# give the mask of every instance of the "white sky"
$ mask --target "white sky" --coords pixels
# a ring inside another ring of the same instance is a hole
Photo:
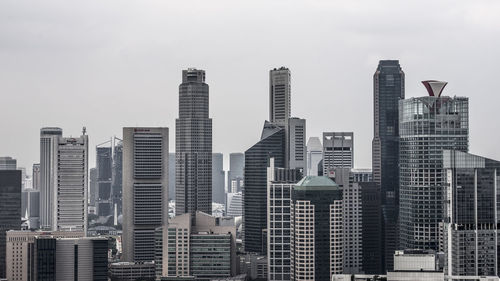
[[[190,67],[205,69],[210,90],[210,114],[213,119],[213,151],[227,153],[244,151],[258,141],[264,120],[268,118],[268,70],[275,67],[286,66],[292,70],[292,115],[307,119],[307,136],[320,136],[323,131],[355,131],[355,167],[371,167],[371,143],[373,135],[372,104],[373,95],[372,76],[380,59],[399,59],[406,74],[406,97],[427,95],[420,80],[435,79],[450,82],[443,94],[470,97],[470,152],[495,159],[500,159],[499,91],[500,39],[500,1],[401,1],[397,0],[359,1],[314,0],[304,1],[276,0],[258,1],[218,0],[182,1],[163,0],[153,1],[56,1],[52,0],[36,1],[1,0],[0,7],[0,156],[11,156],[18,159],[18,166],[30,166],[39,159],[39,129],[44,126],[60,126],[66,135],[78,136],[85,125],[91,141],[90,167],[95,165],[94,146],[114,135],[121,137],[123,126],[165,126],[170,128],[170,149],[175,150],[175,119],[178,115],[178,86],[181,81],[181,70]]]

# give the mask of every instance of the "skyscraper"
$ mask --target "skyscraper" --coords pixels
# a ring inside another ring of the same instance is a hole
[[[40,188],[40,165],[38,162],[37,164],[33,164],[32,169],[32,188],[36,190],[39,190]]]
[[[385,270],[392,270],[394,252],[397,248],[397,227],[399,184],[399,127],[398,102],[405,98],[405,75],[401,68],[398,60],[381,60],[373,77],[373,82],[374,92],[373,96],[374,106],[374,137],[372,143],[372,164],[374,181],[380,185],[381,191],[382,209],[384,228],[384,246],[385,250],[384,267]]]
[[[104,216],[104,217],[112,215],[113,210],[112,191],[112,177],[113,159],[111,143],[106,141],[105,143],[101,144],[96,147],[96,162],[97,180],[96,203],[96,214],[99,216]]]
[[[22,185],[21,180],[22,174],[20,170],[14,170],[0,170],[0,275],[2,278],[6,277],[6,231],[13,229],[17,230],[21,228],[21,187]]]
[[[443,169],[443,150],[450,149],[464,152],[468,152],[468,129],[469,125],[468,106],[468,98],[439,96],[446,83],[444,82],[433,82],[433,86],[439,83],[438,89],[430,89],[428,97],[411,98],[399,101],[400,167],[400,197],[399,201],[400,239],[400,249],[429,249],[438,250],[439,240],[439,224],[444,218],[444,195],[446,176]]]
[[[168,217],[168,128],[136,127],[125,127],[123,131],[123,230],[122,242],[123,248],[123,255],[122,260],[127,262],[138,261],[153,261],[155,257],[155,228],[166,225]]]
[[[175,200],[176,192],[175,193],[176,185],[176,177],[175,173],[176,167],[176,154],[174,153],[169,153],[169,168],[168,175],[169,195],[169,200]]]
[[[322,160],[323,148],[321,142],[321,140],[317,137],[310,137],[307,143],[307,175],[314,176],[318,176],[318,165],[321,160]]]
[[[323,175],[328,176],[328,173],[332,171],[336,168],[353,168],[354,164],[354,137],[352,132],[323,132]]]
[[[270,70],[270,85],[269,105],[270,103],[269,111],[270,115],[269,120],[271,122],[283,124],[291,117],[291,74],[289,69],[284,67],[280,67],[279,69]]]
[[[245,153],[245,164],[243,196],[244,201],[243,216],[243,225],[244,247],[246,252],[250,252],[264,254],[263,235],[262,231],[267,228],[267,169],[270,158],[274,158],[275,167],[285,167],[285,145],[286,141],[284,128],[280,126],[266,121],[262,133],[261,140],[250,148]]]
[[[288,148],[287,157],[287,168],[294,169],[299,169],[303,170],[304,175],[307,168],[307,158],[306,135],[306,119],[294,118],[288,118],[287,139],[287,150]]]
[[[40,129],[40,227],[43,229],[52,229],[53,221],[52,207],[54,203],[54,199],[53,195],[55,191],[54,190],[55,179],[53,175],[54,173],[53,169],[57,162],[57,158],[54,158],[57,150],[57,145],[59,137],[62,137],[62,129],[53,127],[48,127]]]
[[[244,153],[231,153],[229,158],[230,160],[229,170],[227,174],[227,179],[228,177],[227,184],[228,185],[227,192],[230,193],[235,193],[240,192],[243,186],[243,182],[244,164],[245,160],[244,159]]]
[[[182,82],[179,87],[179,117],[176,121],[176,215],[180,215],[186,213],[194,213],[198,210],[208,214],[212,214],[212,120],[209,116],[209,87],[205,82],[205,71],[191,68],[182,71]]]
[[[123,187],[123,141],[115,137],[113,139],[113,145],[114,149],[113,153],[112,180],[112,200],[114,209],[113,212],[116,220],[123,213],[122,208],[123,204],[122,200],[123,196],[122,185]]]
[[[225,202],[225,173],[223,169],[223,153],[213,153],[212,164],[212,201],[217,203],[224,204]]]
[[[448,275],[461,276],[498,276],[498,227],[497,220],[498,216],[497,195],[500,178],[500,162],[482,157],[455,150],[444,150],[443,155],[444,176],[446,180],[445,191],[445,211],[444,248],[447,260],[445,271]]]
[[[89,171],[89,205],[95,207],[96,203],[97,193],[98,188],[97,181],[97,169],[95,168],[90,168]]]

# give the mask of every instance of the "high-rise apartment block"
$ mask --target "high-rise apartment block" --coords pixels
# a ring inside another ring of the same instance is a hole
[[[227,174],[227,186],[228,184],[227,193],[233,193],[239,192],[242,190],[244,177],[243,175],[244,171],[244,163],[245,165],[244,153],[231,153],[229,157],[230,162],[229,165],[229,170]]]
[[[70,137],[62,137],[62,130],[59,128],[42,128],[40,138],[41,144],[40,153],[40,177],[41,181],[40,192],[40,228],[48,230],[65,230],[70,231],[87,229],[88,167],[88,137],[85,133],[85,127],[82,136],[76,138]]]
[[[446,180],[446,175],[443,169],[443,150],[454,150],[468,152],[468,130],[469,126],[468,103],[468,98],[460,97],[452,98],[440,95],[446,83],[442,82],[432,82],[432,86],[440,85],[435,91],[429,91],[429,96],[408,99],[399,101],[400,167],[400,197],[399,201],[400,243],[400,249],[429,249],[438,250],[440,229],[439,225],[444,217],[444,195]]]
[[[353,168],[354,164],[354,136],[352,132],[323,132],[323,175],[327,176],[336,168]]]
[[[13,229],[17,230],[21,228],[21,177],[21,170],[0,170],[0,277],[6,277],[6,231]]]
[[[398,230],[397,225],[398,217],[399,179],[399,113],[398,101],[405,98],[405,75],[401,68],[398,60],[381,60],[373,77],[374,131],[374,137],[372,143],[372,164],[374,181],[380,185],[382,195],[381,196],[383,212],[384,236],[384,244],[385,252],[383,257],[385,270],[392,270],[394,253],[397,248]]]
[[[176,121],[176,215],[187,213],[195,214],[196,211],[201,211],[208,214],[212,214],[212,120],[209,116],[209,86],[205,82],[205,71],[191,68],[182,72],[182,82],[179,87],[179,117]]]
[[[197,211],[194,216],[190,213],[183,214],[171,219],[167,227],[165,226],[163,232],[163,256],[162,260],[163,272],[162,276],[167,277],[177,277],[186,278],[193,277],[197,280],[210,280],[226,278],[236,275],[237,271],[236,252],[236,230],[233,219],[229,219],[217,218],[207,214]]]
[[[270,70],[270,85],[269,105],[270,103],[269,112],[270,115],[269,120],[270,122],[283,124],[288,121],[291,116],[291,73],[289,69],[284,67],[280,67],[282,68]]]
[[[445,205],[444,233],[443,249],[446,255],[445,273],[450,276],[498,276],[498,214],[497,197],[500,180],[500,162],[456,150],[444,150],[443,155],[443,179],[445,179],[443,204]]]
[[[323,158],[323,147],[321,143],[321,140],[317,137],[310,137],[307,143],[307,175],[314,176],[318,176],[318,165]]]
[[[123,249],[123,261],[153,261],[155,253],[155,229],[167,223],[168,215],[168,132],[168,128],[138,127],[125,127],[123,131],[123,237],[122,241]]]

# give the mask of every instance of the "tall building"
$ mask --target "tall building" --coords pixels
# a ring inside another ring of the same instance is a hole
[[[193,277],[197,280],[210,280],[226,278],[237,275],[236,250],[236,228],[232,219],[217,218],[207,214],[197,211],[194,216],[189,213],[177,216],[169,221],[168,227],[164,227],[163,236],[163,256],[162,261],[164,277]]]
[[[16,170],[17,168],[17,160],[12,158],[13,157],[0,157],[0,170]]]
[[[323,147],[321,143],[321,140],[317,137],[310,137],[307,143],[307,175],[314,176],[318,176],[318,166],[319,162],[323,159]]]
[[[362,255],[362,269],[360,272],[367,274],[384,274],[382,257],[384,252],[383,245],[382,214],[380,192],[380,187],[376,182],[370,181],[356,181],[356,174],[355,177],[355,184],[359,185],[361,192],[361,219],[362,223],[361,227]]]
[[[229,170],[227,174],[227,186],[228,184],[227,193],[233,193],[239,192],[243,189],[244,169],[244,164],[245,160],[244,157],[244,153],[231,153],[229,157],[230,162],[229,166]]]
[[[285,167],[285,146],[286,140],[285,129],[281,126],[266,121],[262,133],[260,141],[254,145],[245,152],[244,178],[243,199],[244,204],[243,213],[243,238],[244,248],[246,252],[265,254],[263,235],[263,230],[267,228],[267,168],[269,164],[270,158],[274,158],[274,163],[275,167]]]
[[[372,164],[374,181],[380,185],[383,212],[384,234],[384,270],[392,270],[394,253],[397,248],[398,230],[397,226],[398,214],[399,182],[399,168],[398,164],[399,158],[399,112],[398,102],[405,98],[405,75],[401,68],[398,60],[381,60],[373,77],[373,84],[374,90],[373,94],[374,116],[374,137],[372,143]]]
[[[182,72],[182,82],[179,87],[179,117],[176,121],[176,215],[187,213],[193,214],[197,211],[201,211],[208,214],[212,214],[212,120],[209,116],[209,87],[205,82],[205,71],[191,68]]]
[[[455,150],[444,150],[443,155],[443,176],[446,181],[444,192],[445,196],[444,200],[445,206],[444,250],[446,255],[445,273],[450,276],[498,276],[498,227],[497,220],[498,216],[497,195],[500,182],[500,162],[482,157]]]
[[[113,208],[112,193],[112,179],[113,159],[111,143],[110,142],[106,142],[97,146],[96,147],[96,163],[97,179],[96,202],[95,201],[96,211],[97,215],[105,217],[112,215]]]
[[[213,153],[212,162],[212,201],[217,203],[224,204],[225,202],[225,172],[223,169],[223,153]]]
[[[13,229],[21,229],[21,170],[0,170],[0,245],[0,277],[6,277],[6,231]]]
[[[270,116],[268,121],[275,123],[284,124],[291,116],[291,74],[289,69],[284,67],[280,67],[282,68],[270,70],[270,84],[269,105],[270,103],[269,112]]]
[[[123,254],[122,261],[130,262],[137,261],[153,261],[155,252],[155,229],[167,223],[168,215],[168,132],[168,128],[138,127],[124,127],[123,132],[123,230],[122,240]]]
[[[38,162],[37,164],[33,164],[32,169],[32,188],[39,191],[41,182],[40,181],[40,165]]]
[[[242,192],[239,192],[235,193],[226,193],[226,216],[229,217],[241,217],[243,213],[243,197]]]
[[[291,227],[292,231],[291,244],[291,281],[307,280],[328,281],[333,274],[342,274],[343,266],[343,214],[342,189],[333,181],[327,177],[307,176],[295,185],[292,192],[291,211]]]
[[[293,187],[302,177],[302,172],[298,169],[293,169],[275,168],[274,163],[274,159],[270,159],[270,163],[267,174],[268,178],[267,199],[267,239],[268,275],[268,280],[282,280],[286,281],[290,280],[291,266],[291,259],[290,255],[291,249],[291,222],[290,218],[291,198],[291,194]]]
[[[336,168],[353,168],[354,164],[354,137],[352,132],[323,132],[323,175],[328,176],[329,172],[333,171]]]
[[[95,168],[90,168],[89,171],[89,205],[95,207],[96,205],[96,201],[98,194],[97,173],[97,169]]]
[[[53,196],[55,192],[54,185],[56,184],[56,180],[54,176],[54,166],[57,166],[57,158],[56,156],[59,138],[62,137],[62,129],[54,127],[48,127],[40,129],[40,227],[44,229],[52,229],[53,221],[53,210],[52,206],[55,204]]]
[[[175,200],[176,196],[175,190],[176,188],[176,177],[175,172],[176,166],[175,162],[176,160],[175,153],[169,153],[169,164],[168,177],[168,181],[169,189],[168,187],[169,193],[169,200]]]
[[[88,185],[88,137],[85,133],[85,127],[83,130],[83,135],[77,138],[69,137],[62,137],[62,130],[58,128],[41,128],[41,157],[40,162],[41,178],[40,201],[40,227],[47,230],[66,230],[70,231],[87,229]]]
[[[439,96],[446,83],[444,82],[431,82],[434,88],[438,85],[437,89],[429,90],[429,96],[408,99],[399,101],[400,167],[400,197],[399,201],[400,243],[400,249],[429,249],[438,250],[440,229],[439,225],[444,217],[443,203],[446,177],[443,168],[443,150],[450,149],[464,152],[468,152],[468,129],[469,125],[468,106],[468,98]]]
[[[305,173],[307,166],[306,162],[307,162],[306,132],[306,119],[295,118],[289,118],[287,122],[288,123],[287,134],[287,143],[286,143],[288,150],[287,155],[287,168],[294,169],[301,169]]]
[[[112,183],[112,200],[114,209],[113,212],[115,216],[115,220],[118,220],[118,217],[123,214],[122,208],[123,204],[122,197],[123,199],[122,185],[123,187],[123,141],[115,137],[113,139],[113,143],[114,151],[113,149]],[[115,225],[117,222],[115,221]]]
[[[8,243],[7,254],[9,265],[8,280],[24,281],[31,280],[86,280],[90,281],[107,280],[107,270],[108,238],[83,238],[83,232],[55,232],[9,231],[7,234]]]
[[[39,213],[40,209],[39,205],[40,199],[40,194],[39,190],[28,188],[30,189],[22,189],[21,206],[21,212],[23,219],[23,221],[25,218],[28,229],[39,229]]]

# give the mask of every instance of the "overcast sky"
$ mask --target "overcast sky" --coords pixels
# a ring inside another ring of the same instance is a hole
[[[323,131],[355,131],[355,167],[371,167],[371,143],[373,135],[373,75],[379,59],[399,59],[406,76],[406,97],[427,95],[420,80],[435,79],[450,82],[442,95],[470,97],[470,152],[495,159],[500,159],[500,98],[498,85],[500,78],[500,1],[347,1],[321,0],[313,1],[269,0],[263,1],[211,0],[189,1],[66,1],[36,1],[0,0],[0,156],[11,156],[18,159],[18,166],[30,167],[39,160],[39,129],[44,126],[62,127],[65,135],[79,135],[83,126],[87,127],[91,150],[90,167],[95,165],[95,146],[115,135],[121,138],[123,126],[165,126],[170,128],[170,151],[175,152],[175,119],[178,115],[178,90],[182,69],[194,67],[206,70],[207,82],[210,86],[210,114],[213,119],[213,151],[227,153],[244,151],[258,141],[264,120],[268,118],[268,77],[270,68],[285,66],[292,71],[292,115],[307,119],[307,136],[320,136]]]

